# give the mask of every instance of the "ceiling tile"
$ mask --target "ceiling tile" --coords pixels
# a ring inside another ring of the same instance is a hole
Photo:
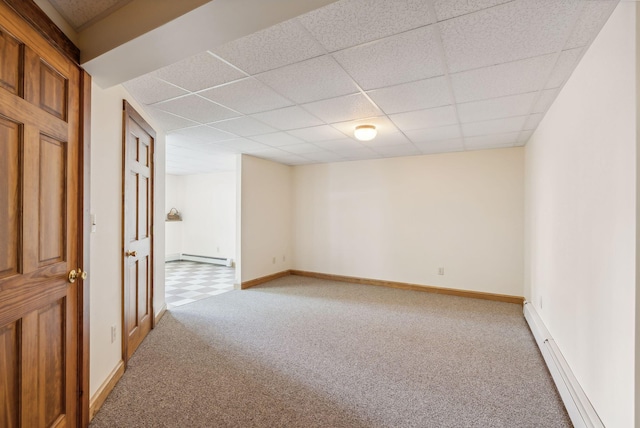
[[[196,91],[225,83],[246,77],[246,75],[207,52],[203,52],[176,63],[168,66],[161,69],[154,73],[155,76],[180,87],[192,91]]]
[[[187,168],[191,167],[198,162],[200,158],[195,158],[190,155],[186,154],[180,154],[176,155],[173,155],[173,165],[178,165],[182,168]]]
[[[293,106],[254,114],[251,116],[279,130],[289,130],[298,128],[302,128],[319,125],[323,124],[321,120],[313,116],[298,106]]]
[[[176,146],[173,151],[170,158],[166,160],[174,162],[193,159],[200,155],[200,151],[194,150],[188,147]]]
[[[179,148],[178,150],[174,152],[169,155],[167,152],[167,159],[166,163],[168,167],[168,165],[172,165],[181,166],[180,164],[188,160],[188,159],[181,155],[181,152]]]
[[[517,140],[516,145],[522,145],[526,144],[533,134],[534,130],[525,130],[527,131],[522,131],[519,135]]]
[[[250,114],[291,106],[293,103],[285,98],[254,78],[247,78],[198,93],[199,95],[244,114]]]
[[[253,118],[246,116],[243,117],[235,118],[209,124],[209,126],[225,131],[233,133],[240,136],[245,137],[277,131],[275,129]]]
[[[379,116],[377,117],[372,117],[350,121],[335,123],[331,125],[345,135],[349,137],[354,137],[354,133],[356,126],[363,125],[373,125],[376,127],[377,135],[376,139],[398,132],[398,130],[394,123],[385,116]]]
[[[319,118],[328,123],[340,122],[375,116],[381,113],[363,94],[357,94],[345,96],[304,104],[303,107]]]
[[[193,159],[198,162],[204,163],[208,163],[217,162],[220,158],[234,155],[238,153],[222,145],[228,140],[224,141],[208,142],[203,144],[199,144],[196,151],[195,151]]]
[[[182,150],[183,148],[179,146],[175,146],[171,144],[167,143],[165,147],[165,150],[167,154],[171,154],[176,153]]]
[[[78,32],[87,26],[132,1],[133,0],[93,0],[89,2],[82,0],[48,0],[55,8],[74,29]]]
[[[183,148],[179,147],[175,147],[168,144],[167,144],[166,148],[166,152],[167,156],[166,161],[168,163],[174,163],[178,162],[173,158],[173,155],[179,155],[182,150],[184,150]]]
[[[465,137],[465,146],[467,150],[479,149],[498,148],[513,146],[517,141],[520,132],[513,132],[501,134],[470,137]]]
[[[438,20],[440,21],[452,18],[457,16],[464,15],[501,4],[506,3],[513,0],[435,0],[434,4]]]
[[[582,47],[576,49],[566,50],[561,53],[558,59],[550,77],[545,86],[545,88],[556,88],[561,86],[566,81],[573,71],[583,51]]]
[[[246,152],[287,164],[337,161],[523,145],[564,84],[587,47],[618,1],[609,0],[340,0],[325,7],[225,45],[215,51],[223,58],[207,52],[125,84],[126,88],[143,104],[160,129],[168,129],[168,165],[181,172],[210,169],[222,157]],[[355,125],[371,123],[377,127],[378,136],[366,144],[353,139]]]
[[[604,0],[599,1],[584,1],[584,8],[581,15],[576,24],[570,37],[565,46],[565,49],[580,47],[588,45],[604,25],[617,5],[619,1]]]
[[[385,113],[390,114],[423,109],[452,104],[453,102],[446,76],[437,77],[374,90],[367,93],[371,98]]]
[[[364,148],[363,143],[350,138],[343,138],[345,139],[326,141],[314,143],[317,146],[323,149],[338,152],[336,151],[341,151],[353,149],[359,149]]]
[[[213,142],[200,145],[202,146],[198,153],[197,160],[206,159],[205,154],[208,156],[213,154],[214,155],[225,155],[238,154],[243,152],[236,148],[226,146],[225,143],[233,140],[228,140],[220,142]]]
[[[158,102],[163,101],[183,95],[187,94],[189,92],[156,78],[152,74],[147,74],[127,82],[123,84],[127,91],[132,95],[142,104],[152,104]]]
[[[474,122],[502,118],[513,116],[520,116],[529,114],[533,104],[538,94],[536,91],[528,93],[509,96],[474,102],[458,104],[457,106],[459,118],[462,123]]]
[[[290,154],[290,155],[279,157],[276,161],[285,165],[293,166],[298,165],[302,165],[315,163],[315,162],[300,155]]]
[[[178,148],[184,148],[195,149],[203,142],[199,140],[190,139],[184,135],[176,133],[167,133],[166,136],[166,146],[172,146]]]
[[[233,141],[231,140],[226,140],[221,142],[219,141],[214,142],[210,142],[203,144],[198,144],[195,148],[196,158],[200,158],[204,152],[207,155],[225,156],[229,156],[230,154],[235,152],[223,145],[227,141]]]
[[[429,2],[422,0],[404,0],[400,1],[378,0],[342,0],[334,3],[301,16],[299,20],[328,51],[334,51],[385,37],[435,22]]]
[[[539,0],[535,1],[525,0],[518,0],[463,16],[440,23],[441,36],[450,73],[483,67],[556,52],[562,48],[563,42],[568,35],[572,24],[578,13],[580,0]]]
[[[305,142],[284,132],[276,132],[272,133],[263,135],[258,135],[251,137],[251,139],[265,144],[271,146],[276,147],[294,144],[299,144]]]
[[[307,153],[303,155],[306,158],[313,161],[318,162],[324,163],[329,162],[335,162],[344,161],[345,159],[341,156],[335,153],[324,151],[323,152]]]
[[[400,145],[404,145],[411,144],[411,141],[401,132],[397,131],[385,134],[379,135],[371,141],[363,142],[367,147],[371,147],[375,149],[379,147]]]
[[[460,103],[536,91],[540,89],[554,64],[556,54],[542,56],[494,66],[452,74],[451,79],[456,100]]]
[[[198,125],[198,123],[175,115],[158,109],[147,106],[145,110],[161,127],[162,130],[166,132],[171,131],[178,129],[190,127]]]
[[[256,77],[283,95],[298,103],[302,103],[320,100],[358,92],[358,88],[350,77],[336,62],[331,56],[326,55],[259,74]]]
[[[536,128],[537,127],[544,116],[544,113],[538,113],[530,115],[529,115],[527,119],[523,128],[525,130],[532,130]]]
[[[305,128],[288,131],[288,133],[307,142],[312,142],[333,140],[340,139],[344,138],[346,136],[343,133],[328,125],[323,125],[314,127]]]
[[[417,143],[416,146],[423,154],[432,154],[448,152],[455,152],[464,150],[463,139],[453,139],[451,140]]]
[[[414,130],[404,132],[407,136],[414,144],[418,144],[428,142],[434,142],[462,138],[459,125],[454,125],[452,126],[446,126],[435,128]]]
[[[211,142],[227,140],[237,138],[236,135],[209,127],[204,125],[182,129],[174,132],[170,135],[176,135],[190,138],[199,142]]]
[[[391,120],[403,131],[407,131],[419,129],[432,128],[456,124],[457,120],[456,112],[454,106],[446,106],[430,109],[390,115]]]
[[[366,147],[356,149],[351,149],[336,151],[337,154],[343,157],[348,160],[358,160],[375,159],[383,157],[376,152]]]
[[[301,144],[289,145],[280,147],[281,150],[291,153],[297,154],[301,154],[319,152],[324,150],[315,145],[310,143],[303,143]]]
[[[213,122],[239,116],[239,114],[233,111],[209,101],[196,95],[190,95],[188,96],[166,101],[153,105],[153,107],[175,114],[188,119],[203,123]]]
[[[228,154],[232,152],[225,147],[219,145],[219,141],[211,142],[203,142],[183,135],[171,134],[167,136],[167,146],[172,145],[179,153],[179,160],[200,160],[203,156],[214,153],[215,154]],[[173,152],[171,156],[167,155],[167,159],[177,159]]]
[[[280,158],[283,159],[291,157],[292,155],[291,153],[275,148],[269,148],[267,149],[252,153],[252,156],[258,157],[264,159],[270,160],[278,162]]]
[[[379,88],[437,76],[444,74],[444,67],[440,53],[437,34],[433,26],[428,26],[389,37],[378,41],[337,52],[333,54],[336,59],[363,89],[367,90]]]
[[[238,153],[252,153],[264,150],[269,148],[269,146],[247,139],[242,138],[240,139],[235,139],[222,142],[220,144]]]
[[[419,155],[423,153],[412,144],[402,144],[404,145],[381,146],[375,147],[374,150],[385,157],[393,157],[408,156]]]
[[[265,158],[277,156],[285,156],[291,154],[278,148],[270,147],[267,148],[258,152],[256,152],[252,155],[259,157],[263,157]]]
[[[533,113],[545,112],[548,110],[556,98],[560,91],[559,89],[547,89],[549,90],[544,90],[540,92],[540,96],[533,108]]]
[[[270,70],[318,56],[326,53],[321,45],[313,39],[304,27],[297,20],[289,20],[231,42],[215,49],[214,52],[218,55],[249,74],[255,74]]]
[[[470,137],[495,134],[513,132],[519,132],[522,130],[528,116],[519,116],[510,118],[484,121],[464,124],[462,126],[464,137]]]

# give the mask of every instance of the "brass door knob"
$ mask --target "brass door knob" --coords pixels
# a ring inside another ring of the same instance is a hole
[[[71,270],[69,273],[68,278],[69,283],[73,283],[79,278],[83,280],[87,278],[88,273],[79,268],[77,269],[79,270]]]
[[[137,255],[137,251],[127,251],[125,254],[126,256],[131,257],[136,257]]]

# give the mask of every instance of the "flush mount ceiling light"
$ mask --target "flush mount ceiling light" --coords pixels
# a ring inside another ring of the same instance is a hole
[[[355,138],[361,141],[369,141],[375,138],[377,134],[376,126],[372,125],[360,125],[355,127],[354,134]]]

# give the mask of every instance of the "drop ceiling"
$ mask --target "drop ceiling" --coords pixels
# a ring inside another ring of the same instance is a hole
[[[204,52],[125,83],[126,87],[167,134],[167,173],[186,174],[232,168],[234,154],[243,153],[291,165],[368,159],[519,146],[526,143],[582,56],[619,2],[604,0],[342,0]],[[366,144],[353,139],[353,129],[360,124],[375,124],[379,136]]]
[[[54,7],[73,28],[77,33],[93,23],[110,14],[133,0],[93,0],[89,1],[83,0],[48,0]]]

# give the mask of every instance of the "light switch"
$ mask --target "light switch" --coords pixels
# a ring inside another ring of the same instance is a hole
[[[91,232],[92,233],[96,232],[97,228],[96,221],[96,215],[94,214],[90,214]]]

